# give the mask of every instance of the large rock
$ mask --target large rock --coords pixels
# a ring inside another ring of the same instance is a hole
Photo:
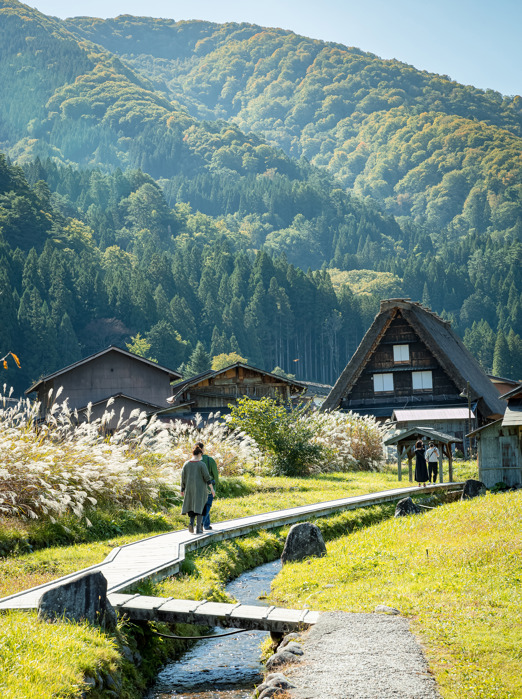
[[[82,575],[69,582],[46,591],[39,600],[38,607],[38,618],[52,620],[66,618],[77,622],[86,620],[93,624],[100,624],[106,627],[114,627],[116,622],[116,614],[107,599],[107,581],[100,571]]]
[[[465,483],[461,498],[462,500],[471,499],[475,497],[485,495],[486,493],[486,486],[483,482],[476,480],[472,479],[468,479]]]
[[[281,559],[283,565],[288,562],[299,561],[311,557],[321,557],[326,555],[326,547],[321,532],[317,526],[307,522],[293,525],[288,534],[282,554]]]
[[[418,514],[421,512],[421,508],[413,502],[413,500],[409,497],[408,497],[401,500],[397,503],[395,513],[395,517],[408,516],[414,514]]]

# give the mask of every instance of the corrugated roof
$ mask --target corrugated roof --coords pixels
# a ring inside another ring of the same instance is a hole
[[[394,411],[392,418],[398,422],[413,421],[457,420],[466,420],[470,417],[468,407],[450,407],[448,408],[414,409],[400,409]],[[472,409],[470,418],[474,419],[475,415]]]
[[[422,435],[436,442],[443,442],[447,444],[451,443],[455,443],[459,441],[456,437],[439,432],[430,428],[417,426],[416,427],[412,427],[395,434],[384,440],[384,445],[392,445],[412,438],[416,438],[417,435]]]
[[[522,425],[522,401],[511,401],[508,405],[502,422],[502,426],[517,426]]]

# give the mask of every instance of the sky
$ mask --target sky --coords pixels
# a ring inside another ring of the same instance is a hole
[[[281,27],[309,37],[357,47],[386,59],[394,58],[424,70],[445,75],[459,82],[484,89],[492,89],[507,95],[522,94],[522,60],[520,52],[520,38],[522,31],[522,0],[313,0],[163,0],[29,0],[27,4],[46,14],[63,18],[73,16],[115,17],[121,14],[170,18],[177,20],[199,19],[217,22],[246,22],[268,27]]]

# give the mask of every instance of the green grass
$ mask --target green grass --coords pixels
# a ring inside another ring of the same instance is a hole
[[[522,520],[522,493],[516,492],[450,504],[419,516],[389,520],[341,538],[329,544],[327,558],[286,566],[274,582],[271,600],[274,604],[299,608],[306,604],[317,610],[373,611],[379,603],[395,607],[411,619],[412,629],[424,644],[429,662],[444,698],[481,697],[504,699],[522,696],[522,541],[520,535]]]
[[[38,622],[35,612],[12,612],[0,616],[0,696],[4,699],[45,699],[55,697],[78,697],[85,688],[84,675],[94,673],[98,670],[110,672],[116,669],[119,656],[114,641],[98,629],[84,624],[73,624],[65,623],[47,624]]]
[[[103,511],[90,528],[77,521],[63,521],[55,525],[43,522],[28,525],[17,520],[2,520],[0,543],[4,542],[11,553],[0,559],[0,596],[5,596],[101,562],[113,548],[168,529],[186,528],[186,518],[180,515],[180,507],[160,511]],[[81,625],[39,623],[34,613],[14,612],[0,615],[0,696],[39,699],[54,697],[80,697],[83,674],[95,675],[97,670],[125,667],[125,662],[117,648],[118,637]],[[311,478],[259,478],[250,476],[240,479],[224,479],[212,511],[214,522],[288,507],[398,487],[393,467],[381,473],[326,474]],[[180,575],[153,586],[145,584],[143,591],[176,597],[216,599],[227,599],[224,589],[226,582],[244,571],[280,555],[287,529],[282,528],[214,545],[189,556]],[[326,541],[389,517],[391,505],[350,511],[317,520]],[[131,666],[125,668],[133,685],[121,694],[122,698],[140,695],[136,687],[143,686],[144,679],[170,654],[178,652],[181,646],[162,641],[148,634],[146,644],[152,651],[138,672]],[[195,629],[186,628],[183,635],[190,635]],[[402,481],[401,486],[409,487],[408,481]],[[24,674],[20,668],[31,668]],[[44,681],[52,673],[52,681]],[[27,690],[28,677],[32,688]],[[79,543],[70,544],[70,538]]]

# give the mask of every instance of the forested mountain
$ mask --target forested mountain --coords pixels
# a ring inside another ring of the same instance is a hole
[[[447,77],[431,74],[394,60],[387,61],[356,49],[297,36],[291,32],[248,25],[178,22],[125,16],[105,21],[82,18],[69,21],[68,26],[122,56],[164,94],[185,104],[193,115],[230,119],[244,130],[260,133],[294,157],[305,157],[313,164],[326,167],[354,192],[379,199],[394,216],[410,216],[427,224],[431,233],[448,227],[460,235],[472,229],[510,231],[520,223],[522,183],[522,96],[512,98],[455,83]]]
[[[522,379],[522,349],[521,100],[465,86],[358,50],[308,39],[285,31],[245,25],[178,22],[125,16],[105,21],[82,17],[66,21],[50,18],[14,0],[0,0],[0,152],[0,216],[0,285],[3,331],[0,346],[21,355],[22,370],[10,373],[20,390],[39,376],[113,343],[123,346],[139,333],[150,345],[149,355],[174,369],[187,359],[200,341],[210,355],[234,351],[266,370],[279,366],[301,378],[334,382],[374,316],[380,287],[422,301],[449,317],[484,367]],[[353,293],[343,280],[356,279],[356,270],[373,270],[373,287]]]

